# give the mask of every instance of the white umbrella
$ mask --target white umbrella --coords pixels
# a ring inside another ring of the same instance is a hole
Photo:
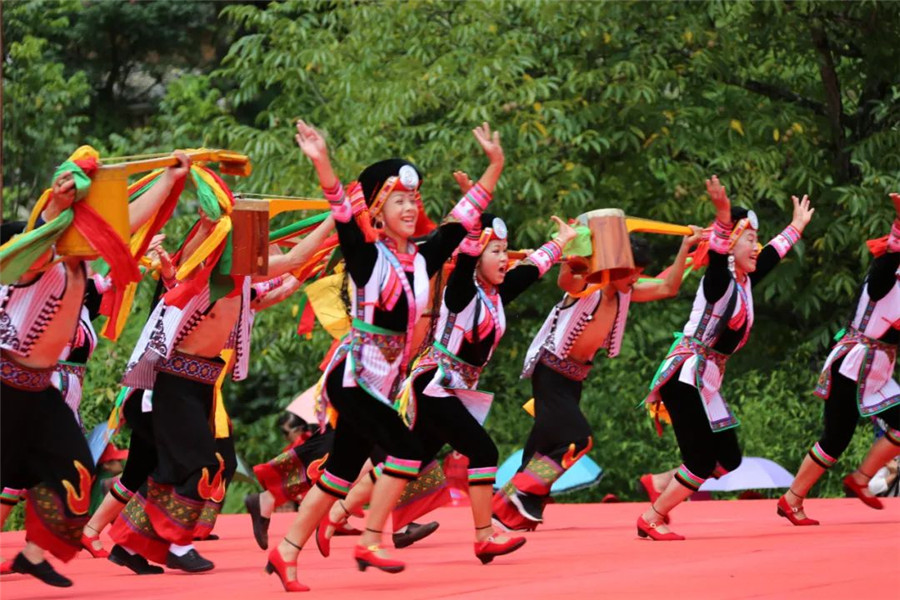
[[[765,458],[757,457],[744,457],[740,466],[735,470],[717,479],[710,478],[700,487],[700,491],[733,491],[755,489],[780,488],[789,488],[793,481],[793,475],[775,462]]]

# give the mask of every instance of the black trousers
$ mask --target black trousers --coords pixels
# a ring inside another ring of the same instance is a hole
[[[157,458],[152,417],[152,412],[142,412],[142,398],[144,390],[135,388],[123,402],[123,414],[132,431],[128,457],[120,481],[121,485],[130,492],[137,492],[145,483],[151,472],[156,468]]]
[[[22,489],[30,488],[27,511],[38,518],[27,518],[26,537],[63,560],[70,560],[80,548],[80,531],[89,518],[90,489],[95,467],[86,439],[71,410],[65,403],[59,391],[52,386],[40,391],[27,391],[8,385],[4,381],[0,386],[0,478],[4,486]]]
[[[677,380],[681,371],[677,371],[660,389],[660,394],[670,416],[684,465],[695,475],[703,479],[709,478],[719,465],[729,472],[736,469],[742,461],[742,454],[734,428],[713,433],[703,406],[703,399],[696,388]]]
[[[534,423],[523,450],[523,469],[536,454],[547,456],[559,465],[571,444],[575,444],[576,452],[580,452],[591,443],[592,428],[579,407],[583,388],[583,382],[570,379],[541,363],[537,363],[531,378],[533,391],[535,415]]]
[[[360,387],[344,388],[342,382],[345,362],[341,361],[332,371],[326,380],[326,388],[330,401],[338,412],[332,451],[325,465],[326,477],[330,474],[346,482],[354,481],[377,444],[391,457],[407,461],[421,461],[423,450],[417,438],[405,424],[396,410],[373,397]],[[317,485],[324,491],[333,495],[342,495],[338,491],[325,485],[321,478]],[[415,480],[417,473],[403,474],[386,470],[385,474]]]
[[[422,446],[424,453],[423,464],[428,464],[445,444],[449,444],[458,452],[468,457],[470,469],[496,467],[499,457],[497,448],[490,436],[456,396],[444,397],[427,396],[424,391],[434,374],[432,370],[419,375],[412,384],[417,397],[417,416],[413,431]]]
[[[844,358],[835,361],[830,368],[832,384],[829,395],[825,400],[824,415],[824,431],[818,442],[820,446],[827,454],[836,459],[846,450],[851,441],[860,418],[857,400],[857,383],[839,373]],[[878,414],[892,429],[900,430],[900,405],[896,405]]]

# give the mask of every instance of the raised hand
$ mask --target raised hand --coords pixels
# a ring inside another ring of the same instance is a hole
[[[684,236],[682,243],[685,246],[689,248],[695,245],[700,242],[703,236],[703,229],[697,226],[693,225],[688,225],[692,232],[690,235]]]
[[[897,217],[900,218],[900,193],[890,193],[890,198],[892,199]]]
[[[504,161],[504,155],[500,140],[499,132],[492,132],[488,123],[484,122],[482,125],[472,130],[473,134],[482,148],[485,154],[492,164],[497,164],[502,165]]]
[[[76,191],[74,178],[71,172],[67,171],[59,175],[52,185],[51,198],[51,202],[55,204],[59,213],[68,208],[74,202]]]
[[[802,233],[805,227],[810,221],[815,210],[814,208],[810,208],[810,202],[808,196],[804,195],[800,200],[796,196],[792,196],[793,210],[793,218],[791,223],[796,229]]]
[[[185,177],[191,168],[192,160],[181,150],[173,152],[173,156],[178,159],[178,164],[171,166],[166,169],[166,174],[170,176],[173,179],[179,179]]]
[[[298,120],[296,125],[297,131],[295,138],[299,147],[307,157],[315,163],[318,163],[328,158],[328,149],[324,138],[322,134],[302,120]]]
[[[559,229],[556,238],[563,248],[570,242],[575,239],[577,234],[575,229],[570,225],[555,215],[550,217],[557,225]]]
[[[730,201],[728,197],[724,186],[721,184],[716,175],[713,175],[711,179],[706,179],[706,188],[711,200],[717,211],[718,218],[724,222],[730,223]],[[726,214],[728,215],[727,220],[721,217]]]
[[[470,178],[466,172],[460,171],[454,171],[453,176],[457,183],[459,187],[462,194],[465,195],[473,187],[474,183]]]

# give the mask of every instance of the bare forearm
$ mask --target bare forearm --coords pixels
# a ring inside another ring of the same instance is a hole
[[[335,226],[333,217],[329,216],[315,229],[292,248],[288,253],[270,257],[268,273],[265,278],[275,277],[296,269],[306,263],[322,245]]]
[[[497,161],[492,161],[487,168],[484,173],[478,181],[489,193],[493,193],[496,185],[502,172],[504,164],[502,160]]]
[[[175,182],[175,177],[167,171],[161,175],[159,180],[147,191],[129,204],[129,221],[131,234],[143,226],[162,205],[165,200],[168,196]]]

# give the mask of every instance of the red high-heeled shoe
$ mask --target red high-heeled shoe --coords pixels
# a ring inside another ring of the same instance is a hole
[[[642,516],[639,516],[637,523],[637,532],[639,537],[644,538],[649,538],[655,541],[676,541],[685,540],[685,537],[673,532],[663,533],[658,532],[656,528],[660,524],[647,522]]]
[[[109,558],[109,552],[102,548],[98,550],[93,547],[93,541],[99,541],[99,535],[90,537],[83,533],[80,540],[82,547],[94,558]]]
[[[379,557],[377,553],[380,548],[378,545],[368,546],[368,547],[357,545],[354,550],[354,557],[358,565],[359,571],[364,571],[370,566],[374,567],[389,573],[399,573],[405,569],[405,563],[399,560]]]
[[[493,536],[486,540],[474,543],[475,554],[482,564],[488,564],[497,556],[505,555],[514,552],[523,546],[526,541],[526,537],[513,537],[502,543],[495,542]]]
[[[796,513],[800,511],[803,507],[792,507],[787,501],[784,495],[779,498],[777,505],[777,514],[789,520],[794,526],[812,526],[819,525],[819,521],[807,517],[802,519],[796,516]]]
[[[846,491],[850,494],[858,498],[869,507],[880,510],[883,509],[883,505],[879,498],[868,494],[868,486],[858,484],[853,478],[852,474],[848,474],[843,480],[843,484]],[[862,492],[864,489],[867,493]]]
[[[320,554],[324,557],[330,557],[330,538],[326,536],[326,531],[328,527],[338,528],[341,524],[340,522],[335,522],[330,520],[330,515],[326,513],[316,530],[316,544]]]
[[[269,552],[267,564],[265,570],[268,574],[276,573],[278,576],[286,592],[298,592],[309,591],[310,588],[296,580],[290,581],[287,578],[287,568],[295,565],[289,565],[282,557],[277,546]]]
[[[639,482],[644,489],[648,497],[651,504],[655,503],[656,499],[662,494],[656,490],[653,484],[652,474],[648,473],[640,477]]]

